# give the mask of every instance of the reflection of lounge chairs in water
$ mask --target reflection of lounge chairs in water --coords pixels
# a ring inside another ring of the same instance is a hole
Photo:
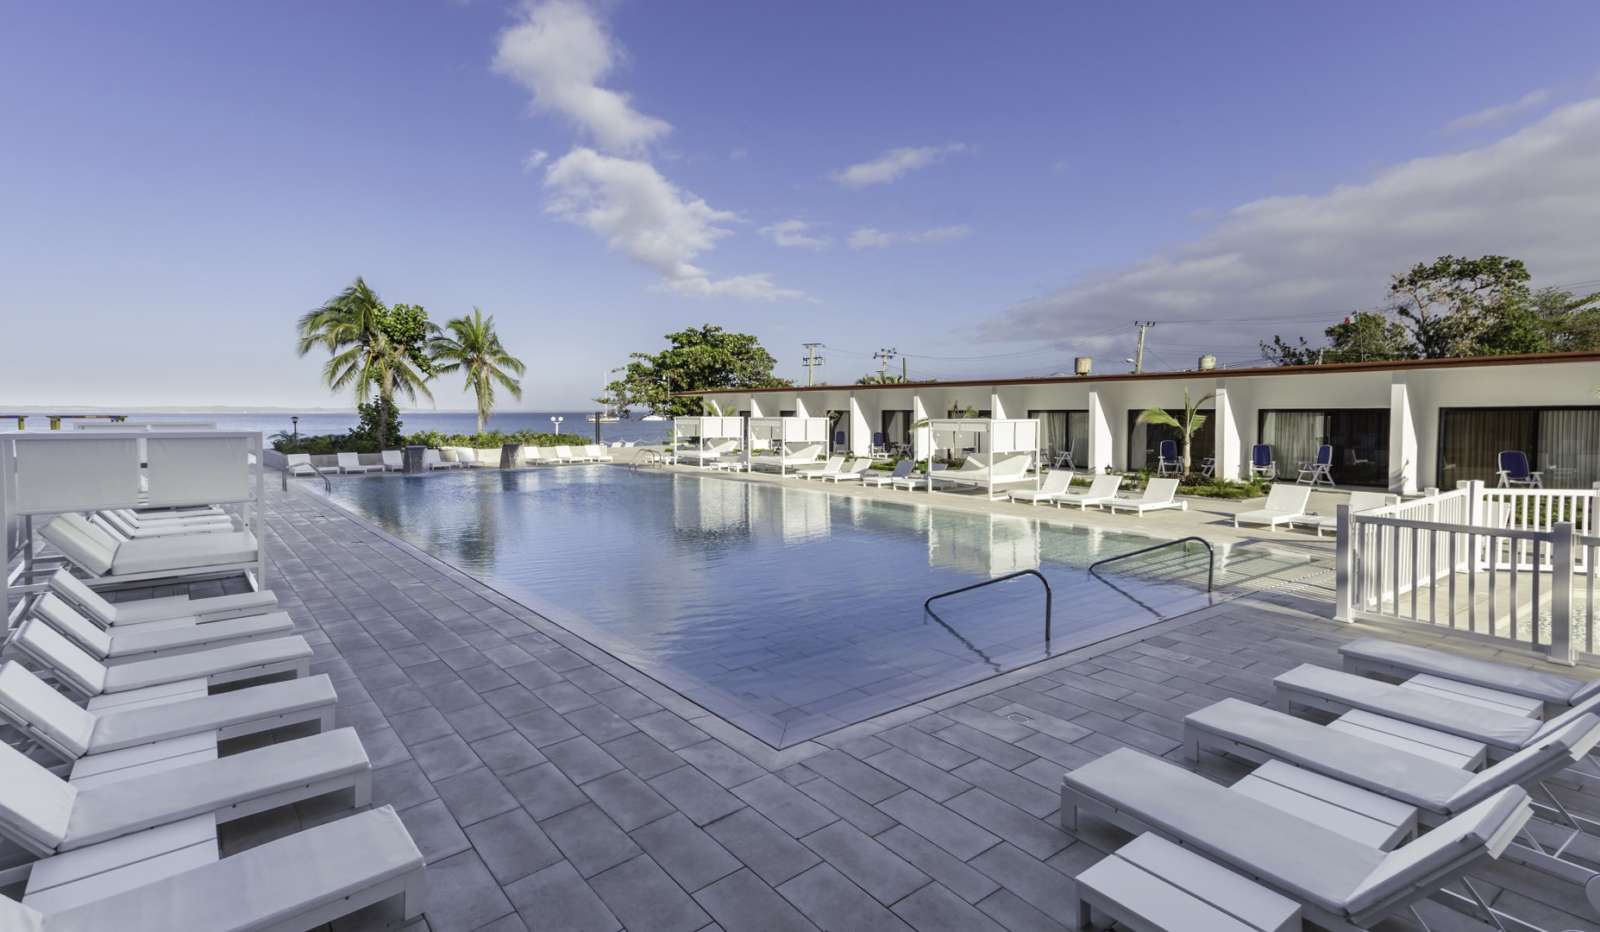
[[[1009,515],[972,515],[933,511],[929,523],[929,561],[931,566],[945,566],[987,576],[997,576],[1025,569],[1037,569],[1039,565],[1039,525],[1031,519]]]
[[[788,543],[828,536],[831,526],[831,506],[833,501],[827,496],[797,487],[752,486],[749,502],[749,517],[753,535],[762,536],[775,536]]]

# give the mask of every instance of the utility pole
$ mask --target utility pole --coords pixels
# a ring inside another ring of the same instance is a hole
[[[887,383],[887,376],[888,366],[898,354],[897,348],[881,348],[873,354],[874,358],[879,360],[880,370],[880,383]]]
[[[823,364],[825,359],[817,355],[816,350],[825,344],[818,342],[811,342],[802,344],[806,351],[806,356],[804,362],[807,372],[807,386],[814,385],[814,368]]]
[[[1142,373],[1145,348],[1147,330],[1156,324],[1152,321],[1135,321],[1138,328],[1137,348],[1134,363],[1134,373]]]
[[[909,382],[908,367],[908,362],[907,357],[903,356],[901,357],[902,367],[901,379],[902,383]]]

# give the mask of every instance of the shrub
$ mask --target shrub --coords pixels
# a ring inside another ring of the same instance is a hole
[[[505,443],[515,443],[536,446],[582,446],[594,441],[577,435],[534,432],[466,434],[444,434],[432,431],[415,433],[406,437],[394,436],[394,442],[381,446],[359,428],[346,434],[301,436],[297,444],[289,435],[277,434],[272,438],[272,448],[282,453],[306,453],[316,455],[329,455],[340,452],[372,453],[384,449],[397,449],[409,444],[417,444],[436,449],[445,446],[470,447],[476,449],[497,449]]]

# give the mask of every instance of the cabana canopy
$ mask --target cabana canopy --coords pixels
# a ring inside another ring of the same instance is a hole
[[[681,416],[674,418],[672,452],[674,464],[679,460],[680,451],[687,448],[686,440],[693,438],[694,447],[687,455],[702,465],[708,460],[715,459],[722,452],[732,452],[744,435],[744,418],[736,416]]]
[[[824,417],[752,417],[747,419],[748,438],[745,447],[745,462],[747,471],[754,465],[777,465],[780,475],[786,474],[788,465],[813,461],[826,452],[828,439],[828,420]],[[816,445],[818,455],[807,458],[803,454],[810,445]],[[771,450],[772,454],[755,454],[757,447]]]
[[[928,419],[926,448],[920,451],[930,493],[933,487],[932,467],[935,451],[940,449],[959,450],[967,453],[967,460],[959,470],[945,470],[939,477],[942,481],[985,486],[992,500],[996,484],[1026,481],[1027,473],[1032,468],[1035,489],[1039,483],[1040,446],[1041,431],[1039,419],[973,418]]]

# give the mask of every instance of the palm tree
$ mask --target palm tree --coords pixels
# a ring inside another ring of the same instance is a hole
[[[1184,408],[1181,420],[1160,407],[1151,407],[1141,412],[1137,419],[1137,423],[1171,427],[1177,429],[1182,437],[1182,471],[1185,476],[1190,472],[1191,460],[1191,446],[1193,437],[1201,428],[1207,420],[1207,416],[1198,412],[1201,406],[1215,398],[1215,394],[1208,394],[1196,401],[1191,402],[1189,391],[1184,389]]]
[[[465,386],[475,394],[478,432],[483,432],[494,404],[496,382],[519,400],[522,396],[520,384],[510,373],[520,376],[525,372],[525,364],[505,351],[494,328],[494,316],[485,317],[475,306],[471,316],[452,319],[444,326],[449,335],[435,338],[431,344],[431,351],[437,363],[435,368],[439,373],[465,371]]]
[[[367,403],[375,386],[379,398],[392,404],[397,390],[413,401],[419,392],[431,401],[433,397],[426,386],[427,374],[419,369],[407,348],[391,339],[384,326],[388,309],[359,275],[354,282],[321,306],[303,315],[298,322],[297,353],[303,356],[320,344],[331,354],[323,369],[323,378],[332,392],[353,386],[358,403]],[[387,435],[387,407],[379,413],[379,442]]]

